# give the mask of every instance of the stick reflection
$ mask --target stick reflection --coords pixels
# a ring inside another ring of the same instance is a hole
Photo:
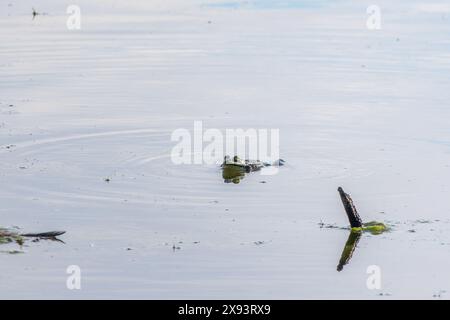
[[[342,271],[344,266],[349,263],[360,239],[362,234],[362,232],[358,231],[350,231],[348,238],[346,242],[338,264],[337,269],[338,272]]]

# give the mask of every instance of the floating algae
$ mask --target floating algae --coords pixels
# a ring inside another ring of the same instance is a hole
[[[369,232],[374,235],[378,235],[386,231],[389,231],[389,227],[384,224],[380,222],[374,221],[370,221],[372,222],[363,223],[361,227],[353,227],[351,228],[351,232]]]
[[[6,244],[14,242],[19,243],[17,244],[22,245],[23,243],[23,237],[19,234],[16,232],[4,228],[0,228],[0,244]]]

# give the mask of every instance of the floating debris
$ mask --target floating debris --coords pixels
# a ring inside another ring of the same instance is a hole
[[[421,219],[413,221],[416,223],[423,224],[427,224],[432,223],[432,221],[423,219]]]
[[[392,296],[392,294],[390,293],[380,293],[377,295],[382,296]]]
[[[443,295],[444,294],[446,293],[446,290],[441,290],[437,292],[438,293],[433,294],[433,298],[441,298]]]
[[[34,20],[38,15],[45,16],[49,14],[45,12],[39,12],[33,8],[32,9],[32,20]]]
[[[360,217],[354,204],[352,199],[349,194],[345,193],[343,189],[339,186],[338,190],[349,221],[352,232],[357,232],[366,231],[376,235],[380,234],[388,230],[388,227],[384,224],[380,222],[375,221],[371,221],[366,223],[363,223]]]
[[[13,230],[4,228],[0,228],[0,244],[16,243],[21,247],[24,243],[26,238],[34,238],[31,242],[37,242],[42,239],[43,240],[49,240],[56,241],[64,243],[64,242],[56,237],[65,234],[65,231],[53,231],[41,233],[21,233],[16,230]]]
[[[41,13],[38,13],[33,7],[32,10],[32,16],[34,21],[35,17],[39,15]]]
[[[344,227],[340,227],[335,224],[331,224],[325,223],[321,221],[321,222],[318,223],[319,226],[322,230],[322,228],[329,229],[340,229],[349,230],[349,228]]]
[[[339,186],[338,191],[350,224],[350,228],[341,228],[334,225],[326,224],[321,221],[319,224],[320,228],[331,228],[346,229],[350,230],[348,238],[344,246],[337,268],[338,272],[342,271],[344,266],[349,263],[355,251],[363,232],[369,232],[374,235],[378,235],[388,230],[388,227],[383,223],[375,221],[364,223],[363,222],[356,208],[352,199],[349,194],[345,193],[343,189]]]
[[[45,238],[55,238],[62,235],[66,233],[65,231],[51,231],[49,232],[39,233],[35,233],[21,234],[21,236],[26,237]]]
[[[1,251],[2,253],[13,254],[20,254],[24,253],[24,251],[16,250],[11,250],[7,251]]]

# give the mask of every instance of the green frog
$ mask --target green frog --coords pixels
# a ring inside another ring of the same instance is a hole
[[[229,156],[225,156],[223,162],[221,166],[223,171],[222,170],[222,175],[225,182],[228,183],[232,182],[236,184],[240,182],[244,178],[246,173],[248,173],[261,170],[262,168],[272,166],[280,166],[284,165],[285,161],[280,159],[272,163],[265,162],[258,160],[243,160],[236,156],[232,158]]]

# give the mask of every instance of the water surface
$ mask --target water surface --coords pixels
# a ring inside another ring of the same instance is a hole
[[[374,31],[366,29],[367,3],[355,4],[349,1],[249,1],[217,1],[133,2],[106,6],[104,1],[81,1],[82,29],[74,32],[66,28],[66,3],[47,0],[34,9],[47,14],[31,18],[32,2],[1,1],[0,20],[0,197],[1,226],[17,226],[26,231],[65,229],[64,243],[46,242],[2,245],[2,250],[23,250],[22,254],[1,253],[0,298],[251,298],[255,299],[346,298],[434,298],[450,288],[450,215],[450,132],[449,128],[450,8],[443,0],[430,5],[425,1],[379,1],[383,29]],[[280,155],[289,163],[274,176],[248,175],[238,184],[224,184],[219,165],[174,165],[171,160],[171,133],[178,128],[193,129],[194,121],[202,120],[205,128],[280,128]],[[377,236],[363,234],[351,260],[340,272],[336,270],[349,234],[347,230],[320,228],[319,222],[345,227],[347,222],[336,190],[339,185],[352,194],[363,218],[391,223],[394,231]],[[77,264],[82,269],[82,291],[66,289],[66,267]],[[366,269],[371,265],[381,266],[382,290],[368,290]]]

